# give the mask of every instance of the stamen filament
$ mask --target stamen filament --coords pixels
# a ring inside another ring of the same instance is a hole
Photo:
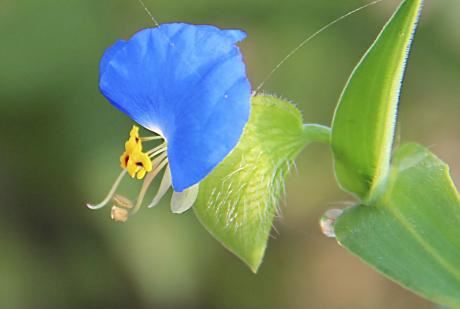
[[[151,208],[157,205],[168,190],[171,186],[171,178],[169,166],[167,166],[165,170],[164,174],[157,192],[151,203],[148,206],[148,208]]]
[[[107,205],[111,200],[115,193],[121,181],[125,175],[126,175],[127,171],[125,168],[119,175],[114,183],[105,199],[100,203],[96,205],[88,204],[85,205],[89,208],[89,209],[94,210],[100,209]]]
[[[164,138],[160,136],[151,136],[149,137],[142,137],[139,139],[143,142],[162,139]]]
[[[154,148],[146,152],[147,155],[151,155],[151,154],[156,152],[160,150],[166,149],[166,143],[163,143]]]
[[[167,150],[166,146],[165,148],[160,149],[155,152],[154,152],[151,154],[149,154],[149,157],[152,158],[166,151]]]
[[[168,162],[168,159],[163,159],[167,156],[164,154],[152,161],[152,166],[153,164],[154,168],[151,172],[149,172],[145,178],[140,192],[137,199],[136,204],[133,209],[131,213],[132,214],[134,214],[139,210],[144,198],[148,188],[152,182],[158,174]]]

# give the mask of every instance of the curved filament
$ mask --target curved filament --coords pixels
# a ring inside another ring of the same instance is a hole
[[[103,201],[98,204],[94,205],[88,203],[86,205],[89,209],[94,210],[100,209],[107,205],[110,202],[116,191],[116,190],[121,182],[121,181],[126,174],[127,172],[128,171],[124,169],[119,175],[111,188],[109,192]]]

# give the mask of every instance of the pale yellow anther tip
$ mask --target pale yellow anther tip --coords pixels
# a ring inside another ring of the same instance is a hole
[[[129,213],[127,209],[122,208],[115,206],[113,206],[111,210],[111,219],[115,221],[116,222],[126,222],[129,216]]]
[[[129,199],[124,196],[117,194],[116,193],[112,199],[114,203],[118,206],[123,208],[130,209],[134,207],[133,202]]]

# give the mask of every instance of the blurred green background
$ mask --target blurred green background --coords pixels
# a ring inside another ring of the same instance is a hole
[[[170,213],[167,199],[156,209],[144,209],[125,224],[114,224],[109,217],[109,208],[94,213],[84,207],[86,202],[101,200],[119,172],[119,157],[132,122],[108,104],[98,91],[98,62],[105,48],[119,38],[127,38],[141,28],[151,26],[151,21],[136,0],[0,0],[0,7],[0,249],[0,308],[80,308],[84,307],[145,308],[432,308],[431,304],[382,277],[320,233],[318,218],[329,208],[343,207],[351,198],[340,191],[334,181],[330,152],[324,145],[312,145],[299,158],[296,171],[288,178],[286,198],[282,202],[282,214],[276,221],[264,263],[256,276],[215,241],[198,223],[192,212],[179,216]],[[421,142],[450,164],[454,180],[460,185],[460,25],[460,2],[456,0],[427,0],[411,57],[401,103],[398,136],[400,140]],[[283,57],[308,35],[333,19],[365,3],[361,0],[333,1],[307,0],[225,0],[144,0],[160,23],[178,21],[213,24],[223,27],[245,29],[250,37],[241,44],[252,83],[255,87]],[[397,0],[386,1],[347,19],[319,36],[288,61],[266,85],[264,90],[293,100],[303,112],[306,121],[329,124],[340,92],[352,69],[397,5]],[[124,193],[135,197],[139,183],[132,181],[125,186]]]

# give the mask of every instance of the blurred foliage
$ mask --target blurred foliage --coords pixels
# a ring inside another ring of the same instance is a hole
[[[337,189],[333,176],[330,155],[326,147],[310,147],[297,161],[297,172],[289,177],[284,205],[268,248],[266,259],[258,275],[254,275],[206,233],[191,212],[181,216],[173,215],[164,204],[152,210],[144,209],[123,226],[109,220],[109,211],[91,212],[84,207],[86,202],[101,199],[119,171],[118,158],[131,125],[130,120],[108,104],[97,91],[98,62],[105,48],[119,38],[125,38],[141,28],[151,26],[151,22],[136,0],[116,0],[106,1],[74,0],[62,1],[2,0],[0,4],[0,125],[2,141],[0,180],[0,241],[2,252],[0,259],[0,307],[17,308],[79,307],[232,308],[303,308],[307,307],[352,308],[427,308],[431,305],[379,276],[330,240],[321,235],[317,222],[323,211],[348,198]],[[410,63],[400,109],[400,135],[405,141],[414,140],[428,146],[451,166],[454,181],[460,184],[460,91],[457,84],[460,79],[460,21],[457,17],[460,5],[457,0],[427,1]],[[329,21],[361,5],[363,1],[280,1],[245,0],[223,1],[201,0],[189,1],[145,0],[147,5],[160,22],[182,21],[245,29],[250,36],[242,45],[251,79],[255,85],[264,78],[271,68],[304,38]],[[321,35],[288,61],[265,87],[266,91],[292,99],[303,112],[305,121],[329,124],[340,92],[352,69],[398,3],[394,0],[387,0],[352,17]],[[126,187],[126,193],[135,196],[139,183],[131,182]]]

